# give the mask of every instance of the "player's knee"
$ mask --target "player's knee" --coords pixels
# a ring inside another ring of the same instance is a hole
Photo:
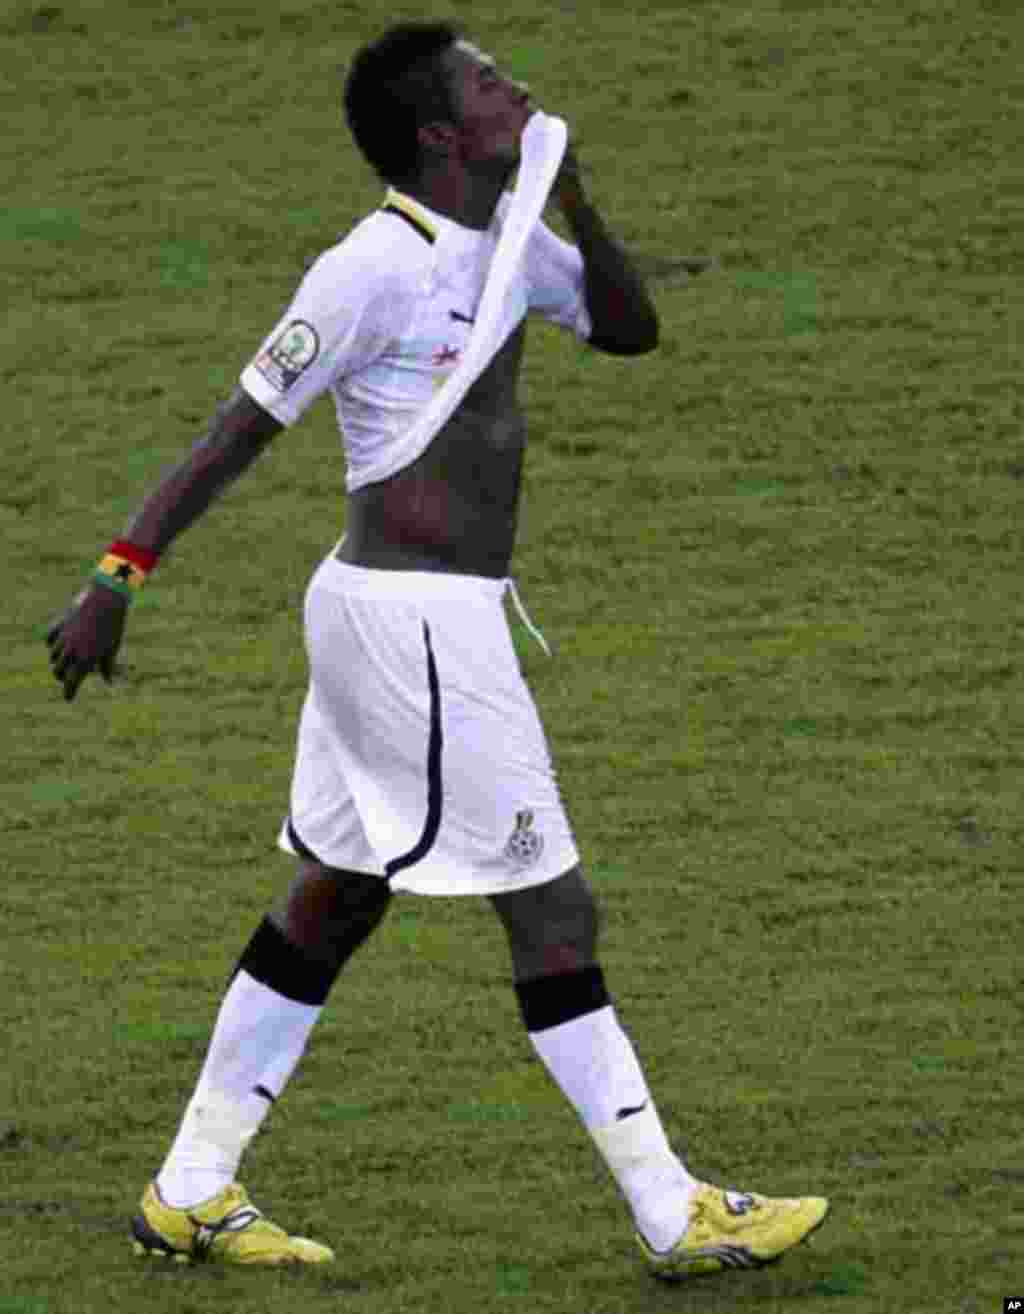
[[[587,962],[592,961],[596,951],[599,929],[599,915],[598,906],[591,890],[580,869],[576,867],[568,876],[560,879],[567,881],[558,909],[553,913],[550,940],[554,948],[565,947],[574,951]]]
[[[340,967],[371,934],[385,914],[391,897],[387,884],[381,878],[362,873],[336,870],[307,859],[300,859],[298,873],[284,901],[272,912],[272,918],[289,942],[312,957],[335,962]]]
[[[595,960],[599,928],[599,915],[596,902],[580,869],[576,867],[548,884],[493,897],[492,902],[507,932],[516,979],[568,974],[590,966]]]

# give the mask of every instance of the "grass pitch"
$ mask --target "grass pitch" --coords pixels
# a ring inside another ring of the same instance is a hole
[[[122,1307],[178,1314],[528,1310],[589,1314],[760,1310],[988,1314],[1024,1280],[1021,1015],[1021,359],[1024,196],[1019,177],[1022,24],[1016,4],[974,0],[657,4],[405,5],[402,16],[454,15],[575,128],[597,200],[649,269],[663,319],[662,350],[637,362],[599,359],[545,328],[533,332],[523,385],[533,426],[517,577],[557,656],[522,645],[587,863],[606,912],[604,963],[671,1133],[701,1175],[744,1188],[832,1195],[830,1225],[778,1269],[661,1289],[638,1266],[622,1208],[571,1112],[543,1074],[519,1028],[499,929],[483,904],[406,900],[340,982],[305,1062],[246,1165],[245,1179],[272,1216],[337,1246],[331,1273],[180,1271],[132,1259],[124,1222],[163,1155],[197,1071],[226,974],[289,867],[273,848],[305,676],[298,609],[308,572],[342,529],[342,472],[330,405],[319,405],[174,551],[133,613],[118,686],[88,685],[68,708],[49,678],[41,634],[133,506],[204,425],[316,253],[378,201],[379,190],[339,125],[337,67],[396,14],[358,3],[69,0],[0,8],[5,424],[0,512],[10,582],[0,663],[6,730],[0,1094],[0,1314],[97,1314]],[[680,257],[714,254],[721,268],[686,287]]]

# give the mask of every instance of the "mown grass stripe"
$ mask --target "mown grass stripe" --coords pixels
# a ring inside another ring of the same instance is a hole
[[[6,208],[0,216],[0,240],[15,242],[39,241],[53,243],[75,242],[82,236],[82,220],[79,211],[47,207],[31,208]]]

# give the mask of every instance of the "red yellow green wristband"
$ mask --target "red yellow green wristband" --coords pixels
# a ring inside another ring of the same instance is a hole
[[[143,585],[149,572],[155,567],[158,559],[157,553],[122,540],[115,540],[100,561],[93,574],[93,579],[100,584],[117,592],[130,599]]]

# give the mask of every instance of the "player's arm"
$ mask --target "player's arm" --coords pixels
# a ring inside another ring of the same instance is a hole
[[[584,291],[586,307],[592,322],[589,344],[600,350],[617,355],[635,355],[649,352],[657,346],[659,331],[657,313],[639,272],[627,252],[610,234],[602,218],[587,196],[576,155],[570,146],[566,152],[553,192],[584,261]]]
[[[68,611],[50,629],[47,636],[52,671],[70,702],[87,674],[97,668],[109,682],[112,675],[132,592],[175,538],[197,520],[229,485],[248,469],[283,426],[239,387],[228,402],[218,409],[207,432],[149,496],[105,555],[91,583],[77,596]]]
[[[218,408],[204,437],[196,443],[186,458],[166,476],[129,522],[124,535],[125,540],[161,555],[175,538],[203,514],[212,502],[251,465],[284,426],[254,401],[242,387],[238,387],[228,402]]]

